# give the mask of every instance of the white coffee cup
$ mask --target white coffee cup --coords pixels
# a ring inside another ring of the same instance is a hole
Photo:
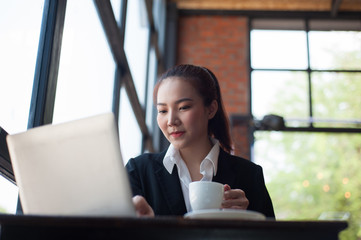
[[[222,204],[223,199],[224,189],[223,184],[215,182],[205,181],[197,181],[189,183],[189,191],[190,203],[193,211],[207,209],[220,209]]]

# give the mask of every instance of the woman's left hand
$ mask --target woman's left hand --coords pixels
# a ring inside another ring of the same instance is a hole
[[[249,204],[249,200],[247,199],[244,191],[240,189],[231,189],[231,187],[227,184],[225,184],[224,187],[224,198],[222,204],[222,208],[245,209],[243,210],[247,209]]]

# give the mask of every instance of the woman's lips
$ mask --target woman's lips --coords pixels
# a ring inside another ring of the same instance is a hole
[[[184,131],[178,131],[170,133],[171,136],[175,138],[181,137],[184,133]]]

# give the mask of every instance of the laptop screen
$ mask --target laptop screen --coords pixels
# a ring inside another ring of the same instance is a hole
[[[19,188],[19,194],[24,214],[93,216],[135,216],[130,185],[121,156],[117,126],[113,113],[109,113],[55,125],[47,125],[31,129],[23,133],[6,136],[16,181]]]

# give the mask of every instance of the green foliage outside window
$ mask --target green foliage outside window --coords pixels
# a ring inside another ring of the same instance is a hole
[[[256,132],[256,154],[265,171],[267,186],[272,198],[277,218],[293,220],[314,220],[318,219],[327,212],[335,212],[349,214],[349,228],[341,234],[342,239],[356,239],[356,234],[360,239],[361,216],[361,134],[294,133],[264,132]]]
[[[348,220],[349,227],[340,234],[341,240],[361,239],[361,133],[312,133],[290,132],[268,132],[256,131],[255,136],[255,161],[263,166],[268,189],[273,201],[277,219],[298,220],[316,220],[329,219]],[[314,123],[314,127],[347,127],[360,128],[361,110],[361,72],[325,72],[315,72],[311,73],[312,100],[313,116],[317,119],[324,121]],[[304,114],[298,110],[299,96],[304,93],[301,86],[299,92],[288,90],[296,88],[303,82],[299,76],[290,74],[284,81],[289,83],[276,90],[272,89],[277,97],[270,109],[283,110],[283,112],[274,112],[279,115],[289,117],[299,117]],[[325,60],[330,68],[335,67],[352,70],[354,69],[361,70],[354,64],[361,61],[361,32],[344,32],[340,34],[353,37],[356,44],[350,51],[338,52],[337,41],[321,50],[329,57]],[[324,36],[329,39],[340,35],[336,32],[326,32]],[[312,37],[310,43],[312,47]],[[326,65],[322,65],[324,70]],[[291,83],[292,88],[288,88]]]

